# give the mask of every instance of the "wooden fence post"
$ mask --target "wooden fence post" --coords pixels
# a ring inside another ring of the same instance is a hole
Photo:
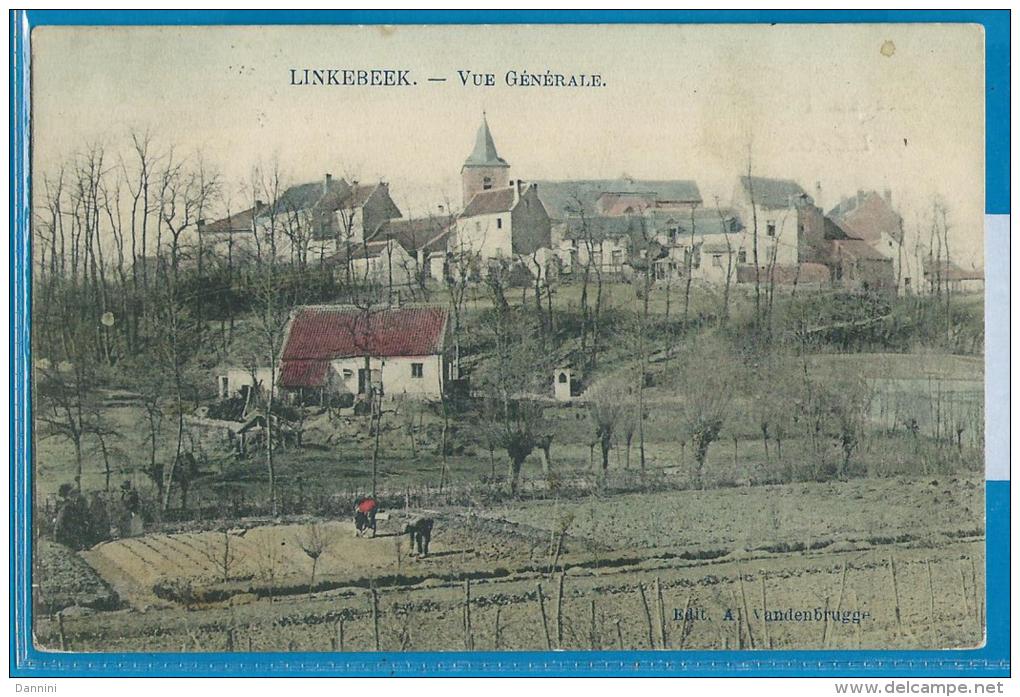
[[[371,593],[371,605],[375,650],[380,651],[379,615],[378,600],[378,593],[375,587],[373,585],[370,589]]]
[[[556,624],[557,648],[563,649],[563,608],[564,594],[565,572],[560,572],[558,580],[556,612]]]
[[[643,583],[639,583],[639,590],[646,619],[647,627],[647,633],[649,648],[654,649],[655,647],[652,615],[646,595],[644,585]]]
[[[929,619],[929,625],[930,639],[932,643],[932,648],[936,647],[935,624],[935,620],[936,605],[930,559],[925,559],[929,589],[930,606]]]
[[[742,602],[743,612],[747,629],[748,640],[751,649],[756,649],[756,644],[752,630],[751,617],[748,606],[743,578],[743,572],[742,568],[738,568],[738,578]]]
[[[551,638],[546,615],[543,592],[541,584],[540,582],[536,584],[537,594],[546,644],[547,650],[552,650],[552,645]]]
[[[894,599],[895,617],[897,625],[897,637],[902,636],[902,624],[900,602],[895,562],[893,555],[889,555],[889,565],[894,595]]]
[[[501,646],[501,629],[500,625],[501,609],[501,605],[496,606],[494,636],[494,650],[500,650]]]
[[[464,586],[464,616],[465,650],[473,650],[473,643],[471,609],[470,579],[465,579]]]
[[[663,598],[660,577],[655,577],[654,584],[656,597],[658,620],[659,624],[661,648],[665,649],[668,648],[668,641]]]

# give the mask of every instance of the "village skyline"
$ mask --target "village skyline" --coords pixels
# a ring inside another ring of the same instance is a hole
[[[348,36],[343,28],[321,29],[286,49],[260,50],[260,46],[286,43],[287,29],[260,30],[260,42],[238,29],[217,29],[224,42],[197,42],[187,29],[147,29],[131,36],[132,65],[104,71],[117,30],[48,29],[36,37],[38,46],[58,49],[39,52],[37,119],[56,136],[35,147],[37,171],[46,173],[87,143],[103,142],[112,152],[127,141],[130,130],[150,131],[156,141],[184,155],[197,153],[238,190],[254,165],[278,162],[290,185],[317,180],[326,172],[365,182],[385,180],[405,217],[420,217],[459,199],[459,169],[482,111],[486,112],[501,151],[520,179],[684,179],[697,181],[705,206],[728,205],[738,176],[745,173],[749,144],[754,175],[796,180],[813,194],[820,182],[825,210],[859,190],[893,190],[908,230],[924,224],[934,195],[941,195],[949,209],[956,258],[966,267],[982,267],[983,182],[964,174],[983,164],[982,89],[958,78],[981,60],[980,38],[946,42],[937,54],[923,48],[937,32],[968,31],[968,27],[860,27],[835,30],[823,41],[793,43],[798,28],[743,28],[739,34],[724,27],[647,27],[648,55],[642,58],[629,49],[611,63],[604,88],[569,92],[498,86],[489,89],[460,87],[455,68],[463,64],[500,71],[527,46],[531,65],[544,57],[540,42],[509,27],[468,27],[501,57],[480,57],[472,42],[459,42],[456,54],[442,47],[443,30],[372,32]],[[401,90],[364,88],[304,91],[286,86],[285,67],[336,54],[321,49],[342,36],[347,55],[370,56],[376,64],[411,64],[419,75],[445,75],[448,81]],[[610,64],[591,46],[593,28],[560,28],[558,45],[578,49],[555,52],[558,70],[593,70]],[[67,43],[91,48],[73,62],[48,63]],[[903,81],[923,81],[934,93],[953,94],[950,100],[926,100],[920,90],[898,89]],[[667,36],[680,38],[667,52],[659,46]],[[880,53],[887,40],[896,45],[892,57]],[[620,122],[597,116],[608,112],[620,115]],[[725,79],[712,78],[725,65]]]

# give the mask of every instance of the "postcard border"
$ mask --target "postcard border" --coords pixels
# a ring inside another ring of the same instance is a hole
[[[1009,10],[884,11],[330,11],[108,11],[10,11],[11,66],[10,83],[11,368],[10,671],[12,677],[221,676],[530,676],[907,677],[992,677],[1009,675],[1010,619],[1010,480],[991,480],[986,483],[986,552],[987,642],[974,650],[912,651],[705,651],[491,652],[189,654],[167,653],[64,653],[39,651],[31,643],[30,563],[30,398],[29,389],[30,245],[29,38],[32,28],[45,25],[451,24],[710,23],[741,24],[776,23],[896,23],[919,22],[972,23],[984,26],[986,46],[986,214],[1008,216],[1010,187]],[[998,375],[985,377],[1009,385],[1009,360],[992,363]],[[1009,323],[1008,306],[995,305],[987,316]],[[1008,257],[1009,237],[993,252]],[[1008,402],[995,410],[1009,415]],[[993,280],[1010,285],[1008,275]],[[985,297],[999,297],[999,288]]]

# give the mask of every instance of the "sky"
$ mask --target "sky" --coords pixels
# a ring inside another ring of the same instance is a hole
[[[980,25],[660,25],[372,27],[39,27],[31,33],[34,171],[47,173],[88,144],[101,141],[110,152],[124,149],[131,130],[150,131],[158,143],[201,158],[220,172],[238,208],[242,183],[256,163],[278,162],[290,183],[321,179],[326,172],[366,182],[384,179],[405,216],[422,216],[444,203],[460,204],[460,167],[470,151],[484,110],[501,156],[511,164],[511,179],[649,178],[697,180],[706,205],[726,204],[749,163],[755,175],[795,179],[827,209],[860,189],[890,189],[909,230],[923,226],[935,195],[948,205],[955,254],[964,266],[981,265],[984,198],[984,36]],[[292,86],[290,70],[306,68],[407,70],[415,86]],[[506,86],[505,73],[599,74],[604,86],[583,88]],[[458,71],[495,75],[493,87],[463,86]]]

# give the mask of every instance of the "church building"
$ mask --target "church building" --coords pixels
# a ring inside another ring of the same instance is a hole
[[[474,148],[462,166],[463,209],[456,226],[456,234],[450,241],[450,251],[460,254],[477,255],[483,263],[495,259],[509,260],[534,255],[538,250],[551,248],[551,221],[538,194],[538,184],[510,180],[510,164],[499,155],[484,115],[478,132]]]

